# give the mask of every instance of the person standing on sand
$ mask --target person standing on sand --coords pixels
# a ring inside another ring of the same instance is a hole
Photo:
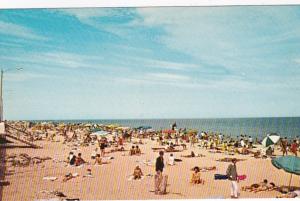
[[[155,194],[158,194],[160,191],[160,187],[162,182],[163,176],[162,178],[162,174],[164,167],[164,157],[163,159],[164,152],[162,151],[159,152],[159,156],[156,160],[156,167],[155,171],[156,169],[155,182]]]
[[[239,191],[238,188],[238,184],[236,183],[240,182],[238,180],[237,168],[236,165],[237,159],[235,158],[232,159],[232,164],[229,165],[227,169],[226,174],[228,177],[228,178],[231,182],[231,198],[238,198]]]
[[[283,154],[283,157],[285,154],[288,155],[287,148],[288,144],[287,137],[283,138],[285,139],[281,139],[281,146]]]
[[[291,145],[290,149],[292,153],[296,156],[297,156],[298,146],[297,142],[295,139]]]

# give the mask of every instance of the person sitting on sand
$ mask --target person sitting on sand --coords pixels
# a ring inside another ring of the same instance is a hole
[[[244,147],[243,146],[240,154],[246,155],[250,153],[246,146],[245,144]]]
[[[141,168],[137,165],[134,170],[133,177],[133,179],[137,180],[135,179],[141,179],[143,175]]]
[[[135,151],[136,151],[134,146],[132,146],[131,150],[130,148],[129,154],[130,156],[135,155]]]
[[[135,154],[137,155],[141,155],[141,151],[138,145],[137,147],[136,145],[135,150]]]
[[[95,160],[94,165],[100,165],[104,164],[108,164],[111,162],[106,161],[102,161],[102,159],[100,155],[101,154],[97,154]]]
[[[194,153],[192,150],[190,155],[181,155],[181,157],[185,157],[189,158],[196,157],[195,153]]]
[[[174,154],[170,154],[169,160],[168,161],[168,165],[172,166],[175,165],[175,159],[173,155]]]
[[[190,183],[195,184],[202,184],[200,183],[204,184],[204,182],[201,178],[200,168],[197,166],[194,168],[194,171],[192,175],[192,177]]]
[[[84,159],[81,157],[81,153],[78,153],[78,157],[77,155],[75,162],[75,166],[79,166],[85,163]]]
[[[76,156],[72,153],[74,152],[70,152],[69,155],[68,159],[68,163],[71,165],[74,165],[76,160]]]

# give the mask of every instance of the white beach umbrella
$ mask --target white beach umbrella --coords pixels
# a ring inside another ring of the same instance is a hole
[[[275,133],[270,133],[272,134],[268,134],[267,137],[264,138],[262,142],[262,144],[264,147],[268,147],[275,144],[280,140],[280,136],[279,135]]]

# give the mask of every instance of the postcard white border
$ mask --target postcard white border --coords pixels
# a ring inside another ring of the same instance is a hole
[[[4,9],[25,8],[65,8],[88,7],[141,7],[170,6],[216,6],[252,5],[300,5],[300,0],[90,0],[86,1],[78,0],[1,0],[0,4],[0,8]]]

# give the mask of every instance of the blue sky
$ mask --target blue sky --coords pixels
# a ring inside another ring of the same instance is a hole
[[[300,116],[300,6],[285,6],[251,7],[225,7],[127,8],[54,9],[0,10],[0,68],[10,69],[4,76],[4,119],[101,119],[142,118],[200,118],[233,117]],[[13,71],[14,67],[22,67],[24,71]]]

